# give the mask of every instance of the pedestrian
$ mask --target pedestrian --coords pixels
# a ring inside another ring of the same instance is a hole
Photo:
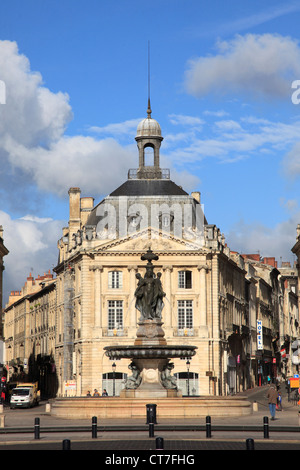
[[[267,395],[270,413],[271,415],[271,420],[275,420],[275,416],[277,400],[277,396],[278,396],[275,384],[272,383],[268,391]]]
[[[93,397],[99,397],[100,395],[97,389],[94,389]]]
[[[108,396],[108,394],[106,390],[107,389],[104,389],[102,395],[103,396]]]
[[[91,397],[91,395],[90,391],[87,391],[87,395],[85,396],[90,397]]]
[[[278,411],[282,411],[282,397],[280,392],[278,392],[277,403],[277,407],[276,407]]]

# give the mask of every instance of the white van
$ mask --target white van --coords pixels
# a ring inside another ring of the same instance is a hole
[[[30,408],[36,404],[36,400],[34,394],[33,388],[31,387],[22,387],[18,386],[18,387],[13,389],[12,392],[10,402],[10,408],[12,409],[18,407]]]

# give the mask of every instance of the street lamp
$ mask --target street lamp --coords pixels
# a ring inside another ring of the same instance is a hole
[[[190,396],[190,392],[189,377],[190,361],[188,360],[186,361],[187,371],[187,378],[188,378],[187,382],[188,388],[187,386],[188,390],[188,396]]]
[[[115,396],[115,378],[116,366],[115,361],[112,365],[113,375],[113,396]]]

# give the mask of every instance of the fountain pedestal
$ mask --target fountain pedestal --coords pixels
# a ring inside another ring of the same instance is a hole
[[[162,328],[163,322],[157,319],[151,320],[143,320],[138,323],[139,326],[136,335],[136,339],[134,343],[136,345],[166,345],[167,343],[165,337],[164,339],[165,334]]]

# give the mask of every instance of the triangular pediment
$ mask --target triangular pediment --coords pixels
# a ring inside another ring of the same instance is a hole
[[[100,252],[134,252],[147,251],[150,246],[153,251],[168,251],[172,252],[177,251],[184,251],[189,250],[198,251],[203,248],[204,244],[203,241],[203,237],[199,236],[197,238],[192,234],[188,239],[177,237],[166,232],[160,231],[149,227],[141,231],[138,231],[119,239],[106,241],[102,241],[101,245],[95,247],[94,249]]]

